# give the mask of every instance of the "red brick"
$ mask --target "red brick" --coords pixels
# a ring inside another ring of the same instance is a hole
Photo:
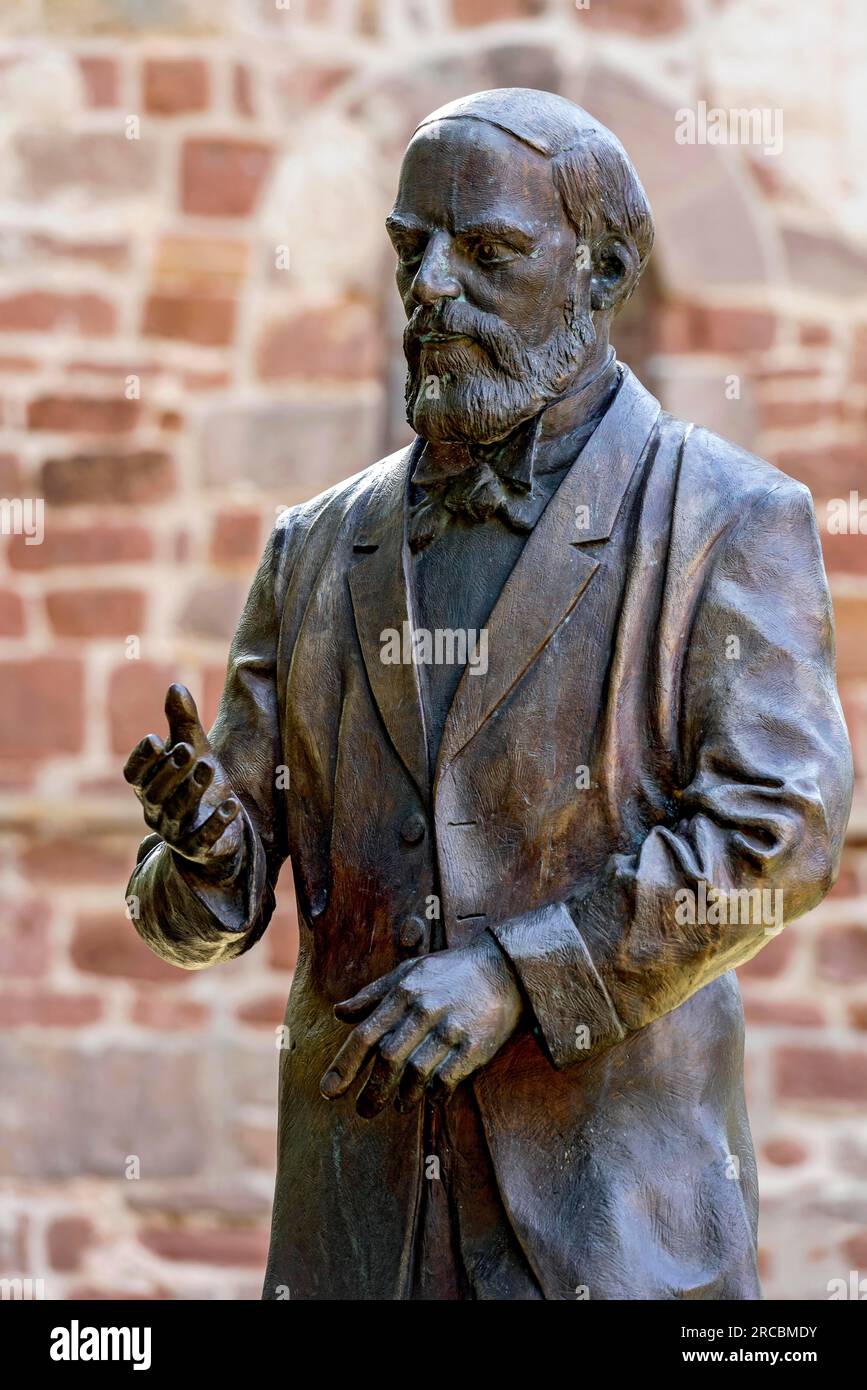
[[[807,447],[790,447],[765,451],[771,461],[785,472],[807,485],[815,496],[821,498],[846,496],[849,490],[862,488],[864,479],[864,448],[860,443],[839,442]]]
[[[613,29],[645,36],[668,33],[680,27],[685,22],[686,14],[683,0],[608,0],[601,5],[595,0],[590,0],[586,8],[579,8],[571,3],[569,7],[579,23],[605,29]],[[456,0],[456,2],[482,6],[489,11],[496,6],[497,0]]]
[[[98,337],[112,335],[116,326],[116,313],[112,304],[103,297],[93,293],[81,293],[33,290],[15,293],[0,297],[0,332],[15,332],[19,333],[65,331],[76,333],[84,337]]]
[[[21,485],[21,478],[18,459],[14,454],[2,453],[0,457],[0,495],[7,498],[22,495],[23,489]]]
[[[79,1027],[95,1022],[102,1016],[102,1004],[100,998],[92,994],[68,994],[41,992],[37,993],[0,995],[0,1027],[8,1028],[26,1026],[53,1027]]]
[[[35,571],[64,566],[81,566],[137,562],[151,559],[153,554],[153,541],[149,532],[139,525],[116,525],[101,521],[98,527],[92,526],[77,528],[53,524],[47,527],[44,540],[40,546],[27,545],[23,536],[12,536],[9,547],[9,564],[15,570]]]
[[[837,422],[842,419],[844,411],[843,402],[839,399],[811,399],[807,397],[796,400],[762,400],[759,408],[760,422],[763,429],[778,429],[805,427],[830,422]]]
[[[867,644],[864,640],[864,635],[867,630],[867,599],[849,595],[835,594],[833,603],[836,628],[837,675],[839,679],[867,676]]]
[[[237,1011],[238,1018],[245,1023],[264,1028],[274,1028],[283,1023],[286,1007],[286,999],[284,995],[270,995],[250,1002],[240,1007]]]
[[[23,601],[20,595],[10,590],[0,590],[0,636],[7,637],[18,637],[24,634],[26,626]]]
[[[150,295],[146,301],[142,331],[144,335],[186,341],[205,346],[227,346],[233,341],[235,329],[236,305],[234,299],[211,295],[175,294],[158,292]]]
[[[108,722],[111,751],[126,758],[133,747],[151,731],[164,738],[167,734],[164,712],[165,695],[169,685],[177,679],[177,669],[171,666],[154,664],[143,661],[126,661],[116,668],[110,677],[108,693]]]
[[[793,935],[787,931],[769,941],[752,959],[738,969],[738,977],[743,980],[774,978],[783,974],[792,956],[795,944]]]
[[[82,973],[111,977],[156,981],[163,983],[179,984],[189,980],[191,974],[157,957],[139,937],[132,923],[121,910],[114,913],[91,914],[77,919],[71,947],[71,957],[74,964]]]
[[[843,983],[867,978],[867,929],[858,925],[836,925],[825,928],[819,940],[817,951],[819,973],[823,978]]]
[[[94,588],[90,589],[67,589],[50,592],[45,596],[46,610],[50,626],[56,635],[81,638],[124,637],[130,634],[140,634],[144,625],[145,597],[141,590]]]
[[[0,932],[0,976],[19,976],[31,978],[42,976],[47,969],[49,944],[48,932],[50,916],[48,906],[43,902],[28,900],[24,902],[5,900],[0,903],[0,918],[2,925]]]
[[[762,1151],[767,1160],[777,1166],[789,1167],[801,1164],[809,1157],[809,1150],[801,1141],[790,1137],[779,1137],[771,1139],[764,1144]]]
[[[844,574],[867,574],[867,535],[855,534],[828,533],[824,506],[818,506],[817,511],[819,519],[822,550],[826,569],[829,573]]]
[[[542,7],[541,0],[452,0],[452,10],[455,23],[465,27],[473,27],[502,21],[526,18],[540,13]]]
[[[19,759],[77,752],[82,748],[84,716],[84,687],[82,662],[77,658],[40,657],[28,661],[8,662],[0,665],[0,757]]]
[[[238,1125],[235,1131],[235,1142],[244,1161],[254,1167],[273,1172],[276,1162],[276,1135],[273,1129],[247,1124]]]
[[[794,1046],[779,1049],[775,1061],[776,1086],[779,1097],[785,1101],[834,1102],[847,1102],[863,1104],[867,1101],[867,1051],[844,1050],[825,1046],[800,1047]]]
[[[141,198],[145,192],[154,192],[159,165],[159,145],[153,138],[128,139],[124,130],[122,118],[115,118],[109,130],[78,129],[71,123],[50,125],[30,123],[19,130],[15,146],[23,186],[34,207],[48,199],[70,197],[80,200],[83,193],[88,199],[111,198],[113,204],[126,197]]]
[[[70,1272],[79,1269],[85,1251],[93,1242],[95,1232],[92,1224],[86,1217],[71,1216],[53,1220],[47,1228],[46,1239],[49,1260],[52,1268],[60,1272]]]
[[[113,398],[51,395],[41,397],[30,402],[27,414],[28,428],[32,430],[97,433],[120,433],[131,429],[136,425],[140,410],[140,402],[122,397]]]
[[[36,233],[31,239],[30,244],[35,254],[41,257],[89,261],[111,269],[120,269],[128,266],[130,249],[129,242],[116,237],[99,240],[71,240],[67,238]]]
[[[704,345],[708,350],[722,352],[761,351],[773,346],[776,335],[776,319],[768,312],[746,309],[715,307],[707,308],[703,316]]]
[[[258,559],[262,548],[263,517],[261,512],[236,509],[219,513],[215,518],[211,539],[211,558],[217,564],[245,564]]]
[[[260,142],[215,138],[195,137],[184,141],[181,159],[181,205],[184,212],[197,215],[248,217],[255,209],[272,162],[273,153],[271,147]]]
[[[31,837],[22,848],[19,855],[19,868],[24,875],[35,883],[58,883],[68,886],[80,884],[106,884],[116,888],[126,883],[140,838],[147,832],[143,825],[141,835],[98,833],[91,829],[79,834],[42,834]],[[127,793],[126,785],[119,787],[116,780],[113,787],[122,793]]]
[[[860,1031],[867,1031],[867,1000],[855,1001],[849,1005],[848,1014],[850,1025],[854,1028]]]
[[[825,323],[820,321],[802,323],[799,328],[799,338],[801,343],[806,346],[825,346],[831,343],[832,335],[829,326]]]
[[[142,1230],[139,1237],[143,1245],[155,1254],[165,1259],[225,1266],[247,1265],[262,1266],[267,1258],[268,1233],[265,1229],[175,1230],[154,1228]]]
[[[255,113],[253,97],[253,86],[250,69],[247,65],[238,63],[233,68],[233,95],[235,107],[238,114],[244,117],[253,117]]]
[[[777,999],[773,1000],[753,998],[747,996],[744,1001],[744,1012],[748,1023],[759,1025],[772,1025],[821,1027],[825,1021],[821,1007],[808,1001],[788,1000]]]
[[[85,55],[79,58],[79,68],[84,82],[86,100],[89,107],[96,108],[115,107],[119,102],[119,77],[117,64],[112,58]]]
[[[145,61],[143,72],[143,93],[145,109],[148,113],[168,116],[207,109],[210,99],[210,84],[208,67],[202,60],[193,58],[155,59]]]
[[[867,1228],[852,1236],[844,1243],[842,1248],[849,1265],[860,1272],[867,1267]]]
[[[136,1024],[162,1032],[191,1031],[201,1029],[209,1020],[209,1010],[204,1004],[185,999],[177,1000],[153,994],[142,994],[135,999],[131,1011],[131,1020]]]
[[[160,450],[141,450],[125,454],[93,452],[46,460],[42,468],[42,491],[47,504],[72,505],[82,503],[145,504],[160,501],[174,490],[174,472],[171,456]]]
[[[378,323],[368,307],[360,304],[341,304],[297,314],[287,320],[273,323],[263,333],[257,349],[257,372],[265,380],[289,378],[355,380],[378,376],[382,362]]]
[[[278,892],[278,904],[267,931],[265,938],[269,965],[273,969],[283,971],[293,971],[297,962],[299,943],[299,929],[291,873],[284,873],[280,880]]]

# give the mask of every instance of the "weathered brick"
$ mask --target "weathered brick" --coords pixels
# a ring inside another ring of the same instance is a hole
[[[145,504],[160,501],[171,493],[174,487],[174,471],[171,455],[159,450],[140,450],[127,453],[110,452],[102,453],[93,452],[46,460],[41,471],[43,496],[50,505],[69,505],[91,503]]]
[[[795,941],[793,932],[787,931],[771,940],[749,961],[738,969],[739,978],[746,980],[774,978],[784,973],[795,952]]]
[[[243,1023],[263,1028],[272,1029],[282,1024],[285,1015],[286,1005],[286,997],[281,994],[272,994],[248,1002],[237,1009],[237,1017]]]
[[[817,446],[792,446],[766,451],[770,461],[787,473],[808,486],[816,498],[824,498],[846,496],[851,489],[863,488],[864,472],[864,449],[862,444],[851,442],[838,442]]]
[[[49,960],[49,932],[50,910],[46,902],[37,900],[13,900],[4,897],[0,905],[0,976],[16,976],[36,978],[45,974]]]
[[[134,1000],[130,1015],[132,1023],[161,1032],[182,1032],[199,1030],[207,1024],[210,1014],[207,1005],[191,1000],[167,998],[161,993],[142,993]]]
[[[818,943],[817,950],[818,972],[824,978],[844,984],[867,978],[867,928],[854,924],[830,926],[824,929]]]
[[[32,1182],[44,1178],[78,1178],[97,1173],[135,1189],[136,1180],[127,1178],[129,1156],[138,1157],[142,1181],[201,1173],[213,1151],[213,1127],[204,1101],[207,1060],[199,1040],[171,1039],[171,1048],[112,1046],[95,1049],[70,1045],[69,1038],[52,1042],[41,1037],[20,1038],[13,1035],[0,1040],[0,1065],[4,1094],[4,1144],[0,1146],[0,1176],[27,1173]],[[184,1116],[184,1123],[167,1123],[167,1116]]]
[[[783,999],[764,999],[747,996],[744,1001],[744,1012],[747,1023],[759,1025],[778,1025],[812,1027],[821,1027],[825,1021],[821,1007],[815,1003],[805,1000]]]
[[[274,155],[271,147],[261,142],[209,137],[193,137],[184,142],[181,155],[181,205],[184,212],[197,215],[246,217],[255,210]]]
[[[2,589],[0,593],[0,636],[7,637],[18,637],[24,634],[26,627],[25,613],[23,601],[20,595],[12,590]]]
[[[762,1147],[762,1155],[775,1166],[788,1167],[796,1166],[806,1161],[809,1156],[809,1151],[806,1145],[798,1139],[786,1136],[781,1136],[767,1140]]]
[[[48,656],[19,661],[10,661],[0,665],[0,757],[19,759],[77,752],[82,746],[84,718],[83,696],[84,688],[82,663],[80,659]]]
[[[190,593],[179,615],[179,628],[187,635],[215,640],[228,641],[233,635],[245,601],[247,584],[233,579],[211,579],[195,586]]]
[[[165,695],[169,685],[178,678],[176,669],[168,665],[160,665],[144,661],[126,661],[113,671],[110,677],[107,700],[110,747],[112,751],[126,758],[134,746],[150,732],[156,732],[163,738],[167,736],[164,708]]]
[[[115,203],[127,197],[138,197],[153,187],[158,166],[156,142],[144,139],[128,139],[123,131],[66,131],[53,128],[49,131],[37,128],[25,130],[18,135],[16,146],[24,183],[30,197],[37,201],[83,190],[91,196],[107,196]]]
[[[46,1233],[46,1242],[49,1259],[52,1268],[61,1272],[72,1272],[80,1267],[84,1253],[94,1240],[95,1234],[92,1222],[85,1217],[73,1215],[56,1219],[49,1224]]]
[[[284,321],[273,323],[265,330],[257,349],[257,372],[265,380],[285,378],[355,380],[378,376],[382,362],[381,342],[378,322],[368,307],[360,304],[343,304],[298,314]]]
[[[268,1245],[268,1231],[264,1227],[258,1230],[236,1229],[212,1230],[202,1229],[180,1230],[156,1228],[147,1228],[140,1232],[139,1239],[144,1246],[156,1255],[169,1260],[221,1265],[246,1265],[263,1266],[267,1257]]]
[[[837,650],[837,673],[839,679],[867,676],[867,644],[864,639],[864,634],[867,629],[867,599],[855,595],[834,593],[834,598]]]
[[[42,545],[26,545],[26,538],[20,535],[10,538],[9,561],[11,569],[34,571],[66,566],[79,566],[128,563],[149,560],[153,554],[153,540],[151,534],[139,525],[104,522],[98,527],[73,527],[57,524],[53,521],[48,525]]]
[[[49,592],[45,597],[47,616],[52,630],[59,636],[94,638],[140,634],[144,625],[145,596],[141,591],[126,589],[91,588],[87,589],[65,589]]]
[[[777,1093],[782,1101],[797,1101],[864,1104],[867,1100],[867,1051],[845,1050],[829,1046],[815,1045],[809,1048],[796,1046],[780,1048],[776,1055],[774,1067]]]
[[[99,337],[111,335],[116,329],[116,312],[114,306],[102,296],[95,293],[30,290],[0,296],[0,332],[21,333],[50,332],[64,330],[77,333],[84,337]]]
[[[90,828],[77,835],[73,833],[45,833],[32,835],[22,847],[18,857],[19,870],[33,882],[69,886],[81,884],[103,884],[122,888],[128,877],[138,844],[142,836],[98,830]]]
[[[257,560],[261,553],[264,517],[262,511],[251,511],[238,508],[219,512],[214,520],[210,548],[211,558],[216,565],[248,564]]]
[[[208,67],[204,61],[194,58],[153,58],[145,61],[143,69],[143,89],[144,107],[148,113],[168,116],[207,109],[210,99],[210,84]]]
[[[140,402],[134,399],[99,397],[49,395],[40,397],[30,402],[27,412],[27,427],[32,430],[97,433],[120,433],[134,428],[140,413]]]
[[[84,82],[87,104],[91,107],[96,108],[115,107],[119,102],[119,76],[117,63],[111,58],[94,55],[84,55],[78,58],[79,68]]]
[[[7,993],[0,995],[0,1027],[8,1029],[27,1026],[50,1027],[80,1027],[96,1022],[102,1015],[102,1002],[98,995],[81,993],[77,994],[43,991],[31,992]]]
[[[142,331],[145,336],[182,340],[205,346],[225,346],[230,344],[234,336],[237,305],[233,299],[212,295],[197,295],[182,293],[155,292],[148,296],[145,306]]]
[[[73,963],[83,974],[153,981],[172,984],[183,984],[192,978],[189,973],[157,957],[144,943],[138,935],[132,923],[119,907],[118,912],[88,914],[77,919],[70,950]]]

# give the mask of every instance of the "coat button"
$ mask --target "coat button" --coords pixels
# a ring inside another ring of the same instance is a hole
[[[424,817],[419,812],[414,812],[405,819],[401,827],[400,834],[402,840],[409,845],[415,845],[421,842],[425,836],[426,826]]]
[[[399,932],[400,947],[408,951],[415,951],[425,942],[427,935],[427,925],[424,920],[417,916],[411,916],[402,923]]]

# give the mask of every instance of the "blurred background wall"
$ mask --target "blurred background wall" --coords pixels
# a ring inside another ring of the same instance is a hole
[[[0,539],[0,1188],[0,1275],[44,1278],[46,1297],[251,1298],[259,1295],[273,1177],[278,1029],[296,952],[291,886],[284,872],[279,912],[261,945],[242,961],[200,975],[172,969],[147,953],[124,914],[124,887],[143,826],[120,769],[133,742],[162,726],[162,699],[169,680],[184,679],[212,718],[240,603],[276,511],[360,469],[404,441],[399,309],[383,225],[403,148],[419,117],[452,97],[491,85],[553,89],[585,105],[621,136],[647,186],[659,225],[652,269],[613,338],[668,409],[716,429],[778,464],[813,489],[837,609],[840,684],[860,773],[867,757],[867,536],[859,532],[867,409],[867,104],[867,29],[859,0],[421,0],[128,0],[2,0],[0,75],[0,495],[9,502]],[[867,1271],[867,822],[858,798],[839,886],[824,906],[774,940],[742,974],[748,1025],[747,1076],[762,1185],[762,1265],[768,1297],[825,1299],[829,1280]],[[678,143],[678,113],[701,107],[767,112],[764,141]],[[44,500],[44,536],[25,535],[28,500]]]

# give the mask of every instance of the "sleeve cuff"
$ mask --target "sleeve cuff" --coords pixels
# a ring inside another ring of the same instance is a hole
[[[554,1065],[561,1068],[586,1060],[624,1038],[626,1033],[576,924],[565,905],[559,903],[519,916],[489,928],[515,970],[529,1001]]]

